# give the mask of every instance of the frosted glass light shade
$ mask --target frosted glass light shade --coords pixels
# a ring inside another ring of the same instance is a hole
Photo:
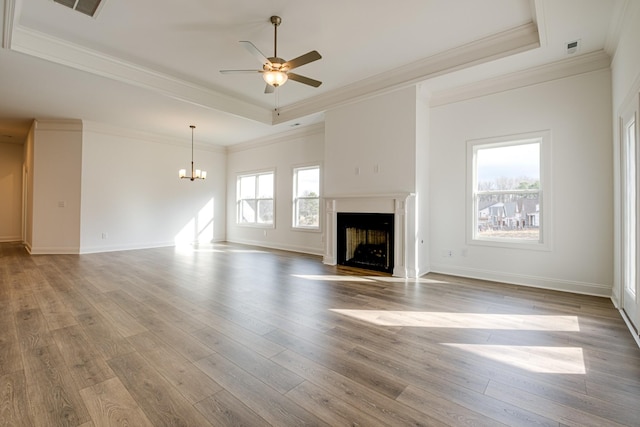
[[[287,81],[288,77],[286,73],[281,71],[268,71],[263,73],[263,78],[267,84],[272,86],[277,87],[283,84]]]

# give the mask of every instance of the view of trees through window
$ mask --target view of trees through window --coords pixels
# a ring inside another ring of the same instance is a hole
[[[482,146],[475,147],[475,178],[474,201],[476,224],[475,238],[540,241],[540,212],[541,208],[540,197],[541,192],[540,171],[540,142],[517,143]]]
[[[316,229],[319,228],[320,200],[319,201],[320,186],[319,167],[315,166],[313,167],[298,168],[294,170],[294,211],[293,215],[294,221],[293,227],[310,228]]]
[[[274,172],[260,174],[239,176],[237,191],[238,196],[237,203],[238,213],[237,222],[240,224],[260,224],[271,225],[274,221]]]

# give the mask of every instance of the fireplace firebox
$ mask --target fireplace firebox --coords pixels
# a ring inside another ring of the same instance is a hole
[[[365,213],[337,212],[337,264],[393,273],[394,226],[394,214],[378,213]]]

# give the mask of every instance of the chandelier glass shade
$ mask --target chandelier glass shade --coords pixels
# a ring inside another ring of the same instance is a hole
[[[187,169],[179,169],[179,178],[184,179],[188,179],[192,181],[199,179],[206,179],[207,172],[199,169],[195,169],[193,160],[194,144],[193,136],[195,127],[194,125],[190,125],[191,131],[191,175],[187,176]]]

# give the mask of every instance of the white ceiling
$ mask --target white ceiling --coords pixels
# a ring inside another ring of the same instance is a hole
[[[287,131],[293,126],[318,122],[327,108],[398,87],[420,83],[429,93],[443,93],[451,88],[570,58],[566,52],[566,42],[580,39],[580,49],[571,58],[603,51],[613,55],[618,23],[628,0],[404,0],[391,3],[387,0],[178,0],[104,0],[94,19],[49,0],[0,0],[4,13],[0,59],[0,142],[22,142],[32,119],[82,119],[175,138],[190,138],[189,124],[196,124],[196,139],[210,144],[229,145]],[[260,69],[260,64],[237,41],[251,40],[266,56],[273,56],[273,27],[268,20],[273,14],[283,17],[278,32],[278,56],[288,60],[316,49],[324,58],[296,69],[298,73],[324,82],[318,89],[291,81],[279,88],[276,95],[263,93],[265,85],[259,74],[221,75],[220,69]],[[277,101],[281,116],[272,114]]]

